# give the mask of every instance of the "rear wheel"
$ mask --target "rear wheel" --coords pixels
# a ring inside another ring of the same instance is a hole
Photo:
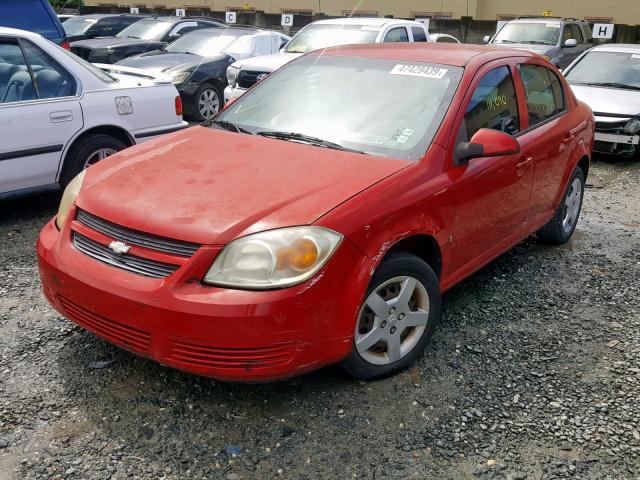
[[[354,339],[351,353],[340,365],[350,375],[364,379],[376,379],[395,374],[410,365],[416,357],[420,355],[435,330],[440,314],[440,294],[438,278],[428,264],[418,257],[407,253],[393,253],[384,260],[373,275],[364,301],[359,312],[354,331]]]
[[[208,83],[204,83],[196,92],[194,96],[194,101],[193,110],[196,120],[201,121],[210,120],[213,116],[219,112],[223,104],[223,95],[219,88],[212,84]]]
[[[83,170],[94,164],[123,149],[127,148],[127,145],[119,139],[105,134],[89,134],[79,140],[72,146],[67,155],[60,179],[60,183],[63,188],[78,174]]]
[[[536,233],[539,239],[547,243],[557,245],[566,243],[570,239],[574,232],[580,215],[584,192],[585,177],[581,167],[576,167],[570,181],[567,189],[552,219]]]

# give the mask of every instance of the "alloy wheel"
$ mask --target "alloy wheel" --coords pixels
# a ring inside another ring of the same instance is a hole
[[[100,161],[117,152],[118,151],[112,148],[106,147],[105,148],[101,148],[91,153],[87,158],[84,163],[83,170],[94,164]]]
[[[562,226],[565,233],[571,232],[577,222],[580,210],[582,191],[582,184],[579,178],[576,177],[572,182],[565,198],[564,213],[562,222]]]
[[[204,119],[209,120],[219,111],[220,107],[220,99],[218,94],[212,87],[207,89],[203,90],[198,100],[198,107],[200,114]]]
[[[388,280],[375,288],[366,299],[360,311],[356,326],[354,339],[357,352],[367,362],[377,365],[385,365],[396,362],[409,354],[419,341],[427,325],[429,318],[429,297],[425,286],[416,278],[408,276],[399,276]]]

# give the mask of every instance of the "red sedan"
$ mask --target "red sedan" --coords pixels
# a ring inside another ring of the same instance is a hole
[[[240,381],[261,381],[292,376],[338,361],[354,377],[380,378],[403,369],[420,354],[434,332],[440,313],[441,294],[532,233],[552,244],[568,242],[578,222],[594,137],[594,122],[590,109],[576,99],[558,71],[540,57],[526,52],[465,45],[424,45],[343,46],[309,54],[285,66],[225,109],[209,128],[197,127],[130,148],[95,165],[74,179],[64,194],[58,215],[42,229],[37,248],[44,293],[53,307],[76,323],[121,347],[179,369],[216,378]]]

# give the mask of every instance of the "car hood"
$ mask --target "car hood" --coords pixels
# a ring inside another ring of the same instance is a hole
[[[268,73],[270,73],[278,69],[286,64],[303,55],[304,54],[290,53],[279,53],[275,54],[260,56],[238,62],[234,65],[242,67],[241,68],[246,71],[258,71]]]
[[[239,236],[280,227],[311,224],[332,209],[376,183],[413,163],[408,161],[388,159],[201,127],[195,127],[124,150],[102,161],[88,170],[76,204],[82,209],[120,225],[161,236],[203,244],[225,244]]]
[[[146,40],[131,38],[108,37],[106,38],[97,38],[77,41],[72,43],[71,47],[80,47],[92,49],[113,49],[122,47],[126,47],[139,44],[144,45],[152,43],[160,43],[152,40]]]
[[[184,71],[196,67],[205,61],[219,60],[225,57],[225,55],[220,55],[216,57],[204,57],[195,54],[181,53],[171,53],[164,51],[153,51],[138,56],[130,57],[119,62],[117,64],[129,67],[140,68],[146,70],[155,72]]]
[[[632,116],[640,114],[640,92],[625,90],[614,88],[598,87],[594,87],[575,85],[571,85],[572,90],[577,98],[589,106],[593,112],[613,114],[617,114],[621,116]]]

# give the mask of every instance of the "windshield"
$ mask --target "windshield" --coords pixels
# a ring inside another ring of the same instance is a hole
[[[492,43],[501,44],[518,43],[552,45],[557,45],[560,37],[560,25],[557,23],[541,23],[509,23],[505,24],[495,37]]]
[[[154,19],[149,19],[147,20],[141,20],[127,27],[117,34],[116,36],[122,38],[135,38],[149,40],[160,40],[173,24],[172,22],[161,21]]]
[[[289,53],[306,53],[312,51],[337,45],[374,43],[379,32],[379,28],[357,25],[337,25],[321,24],[319,25],[312,25],[302,30],[292,38],[285,48],[285,51]]]
[[[593,51],[585,55],[566,75],[566,77],[570,84],[596,84],[600,83],[611,84],[619,84],[622,88],[626,85],[630,87],[640,87],[640,53],[622,52],[613,52]]]
[[[341,146],[370,154],[406,160],[418,160],[424,155],[445,115],[463,72],[460,67],[413,62],[347,57],[307,56],[289,64],[263,80],[255,89],[248,91],[219,116],[216,120],[229,122],[254,134],[268,132],[290,132],[315,137]]]
[[[79,17],[73,17],[64,22],[63,27],[67,36],[71,36],[82,35],[86,33],[89,28],[98,21],[94,19],[90,19]]]
[[[236,35],[231,35],[224,33],[217,33],[222,29],[216,29],[216,33],[211,32],[211,28],[190,33],[178,39],[166,47],[166,51],[174,53],[191,53],[203,56],[213,56],[222,52],[239,37]]]

